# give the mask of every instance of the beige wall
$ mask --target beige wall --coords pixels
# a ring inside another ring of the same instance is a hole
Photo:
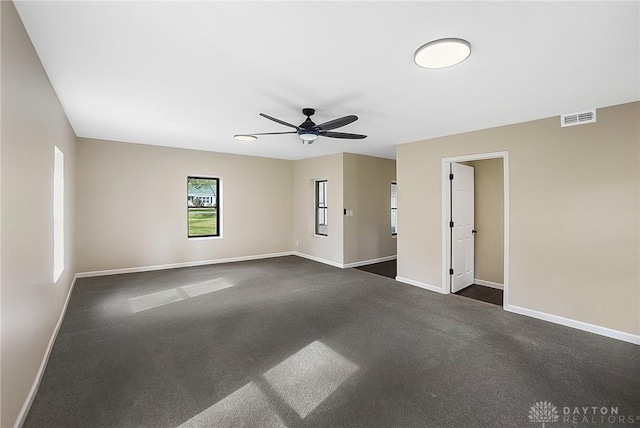
[[[74,260],[74,174],[76,140],[73,132],[26,33],[12,2],[0,1],[2,43],[1,48],[2,78],[1,180],[2,207],[1,220],[2,239],[1,244],[1,325],[1,427],[13,426],[33,384],[60,315],[75,273]],[[54,145],[63,150],[65,163],[65,270],[57,283],[53,283],[53,181]]]
[[[367,156],[344,153],[295,161],[294,196],[295,206],[294,239],[294,248],[298,253],[338,266],[396,255],[396,240],[390,235],[390,182],[395,179],[395,161]],[[328,236],[316,236],[314,228],[315,222],[314,205],[315,201],[314,180],[328,180],[329,231]],[[344,209],[353,210],[353,216],[349,217],[344,216]]]
[[[342,153],[295,161],[294,188],[295,213],[294,232],[294,251],[339,265],[343,264],[343,156]],[[329,213],[328,224],[329,231],[327,236],[316,236],[314,227],[315,221],[314,211],[315,201],[314,180],[328,180],[328,209]]]
[[[83,272],[194,262],[277,253],[291,251],[293,238],[293,161],[280,160],[87,139],[79,139],[78,150],[76,215],[77,219],[77,270]],[[220,177],[222,187],[222,239],[187,239],[186,180],[188,175]]]
[[[475,194],[474,198],[475,214],[475,228],[478,232],[475,236],[475,278],[503,285],[504,263],[504,225],[503,216],[504,210],[503,195],[504,191],[503,168],[503,159],[490,159],[464,163],[474,168]]]
[[[397,167],[399,192],[398,276],[441,287],[441,196],[441,158],[507,150],[510,158],[510,252],[509,304],[634,334],[640,334],[640,239],[639,216],[640,175],[639,131],[640,103],[636,102],[597,110],[597,123],[561,128],[557,117],[397,146]]]
[[[390,226],[390,183],[395,180],[395,160],[345,153],[343,157],[344,193],[344,208],[353,211],[353,216],[344,216],[344,264],[360,262],[396,255],[396,239],[391,235]]]
[[[359,155],[337,154],[292,162],[280,160],[149,146],[80,138],[78,146],[77,215],[77,272],[86,272],[154,266],[294,251],[338,265],[395,255],[395,240],[389,233],[389,184],[395,177],[395,161]],[[187,175],[218,176],[222,179],[223,239],[186,239],[186,213],[183,202]],[[318,179],[328,179],[329,233],[327,237],[314,235],[314,181]],[[344,194],[348,194],[353,217],[343,217]]]

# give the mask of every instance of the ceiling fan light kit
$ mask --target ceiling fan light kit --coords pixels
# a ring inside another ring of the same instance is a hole
[[[318,138],[317,134],[312,132],[308,132],[304,131],[299,133],[299,136],[305,145],[311,144],[314,140]]]
[[[238,134],[234,136],[237,140],[246,141],[252,141],[257,139],[256,135],[268,135],[297,134],[304,145],[310,145],[320,136],[324,137],[344,139],[363,139],[367,137],[366,135],[330,131],[349,124],[359,119],[356,115],[351,115],[336,119],[317,125],[309,117],[315,114],[315,110],[311,108],[303,108],[302,113],[306,116],[306,120],[298,126],[289,123],[260,112],[261,116],[268,119],[285,126],[295,129],[295,131],[265,133],[243,134]]]
[[[447,68],[458,64],[466,60],[471,55],[471,46],[469,42],[465,40],[457,38],[445,38],[431,41],[423,45],[417,49],[414,55],[414,60],[417,65],[424,68],[432,69]]]

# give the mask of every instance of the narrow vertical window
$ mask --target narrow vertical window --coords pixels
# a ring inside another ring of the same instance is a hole
[[[328,216],[327,193],[327,180],[320,180],[315,182],[315,233],[319,235],[328,236]]]
[[[187,208],[188,230],[188,238],[201,237],[216,237],[220,236],[220,219],[219,178],[195,177],[187,177]]]
[[[391,235],[397,235],[397,183],[392,181],[391,186],[391,196],[390,200],[391,216]]]
[[[54,163],[53,186],[53,251],[53,277],[54,283],[58,281],[64,269],[64,176],[64,154],[56,147],[54,147]]]

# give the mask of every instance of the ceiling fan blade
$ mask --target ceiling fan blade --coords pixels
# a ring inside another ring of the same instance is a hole
[[[316,124],[316,129],[322,131],[326,131],[338,128],[346,125],[358,120],[358,117],[354,115],[351,115],[336,119],[317,125]]]
[[[284,132],[279,132],[261,133],[256,133],[248,134],[253,136],[264,135],[272,135],[291,134],[297,134],[297,132],[295,131],[288,131]]]
[[[366,135],[338,132],[327,131],[323,131],[318,134],[321,136],[333,138],[350,139],[363,139],[367,137]]]
[[[297,130],[300,128],[299,127],[283,121],[279,119],[272,117],[263,113],[260,113],[261,116],[278,123],[295,129]]]

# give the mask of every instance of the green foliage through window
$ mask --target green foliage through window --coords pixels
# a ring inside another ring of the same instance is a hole
[[[187,202],[188,224],[188,237],[201,237],[220,236],[220,223],[219,178],[193,177],[188,177],[187,182]]]

